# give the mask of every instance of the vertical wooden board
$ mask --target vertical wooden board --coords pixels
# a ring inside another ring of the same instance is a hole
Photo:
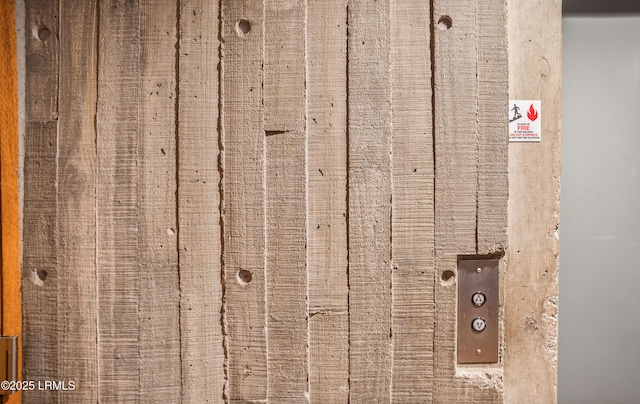
[[[178,233],[176,210],[176,132],[177,86],[176,77],[177,57],[176,53],[178,6],[174,0],[153,1],[140,0],[140,90],[138,144],[138,204],[139,208],[138,249],[138,260],[140,293],[138,305],[141,369],[139,398],[144,401],[155,402],[165,401],[178,402],[181,398],[180,330],[179,325]]]
[[[476,121],[478,96],[476,58],[477,39],[476,24],[476,1],[450,0],[435,0],[433,5],[434,33],[434,66],[435,194],[436,199],[435,216],[436,258],[437,264],[443,266],[442,270],[455,270],[456,254],[474,254],[476,250],[476,212],[478,145]],[[451,27],[447,29],[448,24],[447,20],[451,22]]]
[[[58,90],[58,1],[42,1],[30,0],[25,2],[25,92],[25,118],[26,122],[24,145],[25,150],[23,204],[23,271],[22,275],[23,301],[23,380],[44,380],[48,378],[58,379],[61,375],[58,371],[58,334],[51,332],[51,324],[56,324],[58,312],[57,213],[56,192],[57,188]],[[58,392],[49,390],[24,392],[24,400],[57,402]]]
[[[141,370],[140,363],[140,326],[138,317],[140,290],[138,244],[139,235],[138,162],[139,61],[140,50],[139,31],[140,6],[137,1],[128,2],[114,0],[100,2],[99,27],[99,72],[97,118],[97,234],[98,312],[99,376],[98,392],[100,401],[125,403],[139,400]]]
[[[391,264],[390,260],[391,192],[391,102],[389,36],[389,2],[385,0],[376,3],[354,0],[348,2],[348,126],[349,192],[348,196],[349,274],[350,352],[350,400],[356,402],[390,401],[391,369]]]
[[[305,98],[306,60],[306,0],[289,0],[284,2],[276,0],[265,0],[264,36],[264,129],[269,138],[280,134],[275,132],[304,132],[306,127],[305,117],[306,107]],[[305,134],[293,138],[301,138],[305,145]]]
[[[476,371],[456,365],[456,283],[454,277],[445,282],[440,276],[446,271],[456,271],[458,256],[478,254],[479,235],[477,224],[478,220],[479,186],[480,177],[478,168],[480,143],[484,141],[479,134],[478,105],[480,101],[478,69],[478,11],[483,9],[482,0],[473,2],[453,0],[435,0],[433,4],[434,44],[434,127],[435,149],[435,235],[436,257],[435,299],[436,305],[434,349],[434,402],[502,402],[501,378],[492,376],[488,370]]]
[[[95,146],[96,136],[95,126],[97,75],[97,3],[88,1],[68,4],[60,9],[60,55],[58,156],[57,167],[57,208],[58,266],[57,277],[58,293],[57,320],[48,326],[57,324],[58,338],[58,358],[59,374],[66,380],[75,380],[78,384],[78,391],[60,391],[59,400],[66,403],[81,403],[97,401],[98,363],[96,338],[97,334],[96,291],[96,150]]]
[[[223,209],[224,239],[224,320],[227,355],[226,373],[228,380],[225,394],[230,402],[243,402],[267,399],[267,369],[265,301],[265,139],[262,104],[263,22],[263,2],[223,0],[222,5],[222,111],[224,160],[223,188],[224,196]]]
[[[26,22],[25,32],[26,38],[26,57],[28,61],[26,67],[26,78],[25,89],[27,94],[39,95],[30,98],[25,107],[27,120],[45,122],[57,118],[58,114],[58,53],[59,47],[58,24],[59,0],[25,0]]]
[[[178,193],[180,288],[181,297],[180,302],[181,353],[182,367],[182,402],[215,403],[222,400],[225,377],[224,371],[225,355],[223,348],[221,317],[222,296],[221,273],[221,251],[222,245],[220,219],[220,175],[218,164],[222,164],[219,146],[218,120],[219,116],[218,100],[219,92],[219,3],[206,0],[188,0],[180,3],[179,66],[178,149],[175,156],[178,161]]]
[[[508,231],[509,245],[506,256],[507,268],[505,275],[505,334],[507,350],[505,356],[505,379],[506,403],[525,403],[533,401],[555,403],[557,399],[558,299],[558,261],[559,245],[558,234],[561,161],[562,6],[560,0],[541,0],[528,3],[509,1],[508,3],[509,67],[509,93],[511,99],[540,99],[542,103],[542,142],[533,144],[511,143],[509,151],[509,216]]]
[[[506,231],[507,227],[508,178],[507,174],[508,158],[508,123],[504,116],[505,106],[508,102],[508,68],[506,0],[498,1],[478,1],[477,10],[477,22],[478,44],[477,52],[478,110],[477,114],[478,132],[477,249],[479,254],[503,253],[507,243]]]
[[[269,401],[299,403],[308,400],[308,331],[306,245],[306,148],[305,50],[306,42],[305,0],[296,0],[283,3],[277,0],[266,0],[265,5],[264,28],[264,105],[266,205],[266,258],[268,397]]]
[[[349,389],[348,280],[347,217],[347,161],[346,112],[347,80],[346,51],[347,15],[346,0],[312,1],[307,3],[307,147],[308,205],[307,244],[309,296],[309,347],[310,353],[309,373],[310,402],[343,403],[348,401]]]
[[[347,313],[319,312],[310,316],[311,327],[309,336],[310,366],[310,403],[347,403],[349,396],[349,353],[348,349],[349,339],[349,317]],[[332,350],[331,347],[338,347]]]
[[[266,147],[267,191],[267,278],[268,348],[268,389],[270,401],[298,403],[308,400],[308,350],[306,248],[306,173],[304,148],[305,132],[295,131],[267,138]]]
[[[435,274],[434,247],[434,176],[431,71],[430,26],[431,17],[429,4],[422,1],[412,0],[394,1],[391,6],[391,64],[393,143],[393,177],[392,256],[393,262],[392,295],[393,338],[392,401],[423,403],[432,401],[433,375],[434,300],[433,281]]]
[[[58,288],[57,253],[58,249],[57,234],[56,174],[57,154],[57,121],[43,123],[30,121],[26,126],[24,145],[25,151],[23,201],[24,205],[23,220],[22,262],[23,267],[22,280],[23,302],[23,380],[46,380],[51,377],[57,380],[63,376],[58,371],[58,334],[51,331],[51,325],[57,323]],[[50,390],[23,391],[24,401],[43,402],[57,402],[58,392]],[[39,95],[29,92],[25,95],[27,103]],[[31,60],[27,57],[27,66]]]

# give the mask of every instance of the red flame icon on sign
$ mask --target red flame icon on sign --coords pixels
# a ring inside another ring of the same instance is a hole
[[[534,108],[532,103],[527,113],[527,117],[533,122],[534,121],[538,118],[538,113]]]

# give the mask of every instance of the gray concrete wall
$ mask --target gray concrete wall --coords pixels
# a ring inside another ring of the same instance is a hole
[[[565,17],[563,24],[563,157],[562,167],[559,343],[559,403],[640,403],[640,236],[640,17],[592,17]]]

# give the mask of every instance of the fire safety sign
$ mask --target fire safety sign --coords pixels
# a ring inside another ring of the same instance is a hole
[[[509,142],[541,142],[541,100],[509,100]]]

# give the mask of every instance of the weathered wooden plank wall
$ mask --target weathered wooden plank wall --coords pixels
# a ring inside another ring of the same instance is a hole
[[[507,245],[507,100],[508,94],[506,0],[379,0],[306,0],[46,1],[27,0],[26,109],[24,215],[24,380],[76,380],[76,391],[25,391],[24,402],[292,402],[504,402],[504,342],[498,364],[469,366],[456,365],[456,266],[460,255],[503,256]]]

